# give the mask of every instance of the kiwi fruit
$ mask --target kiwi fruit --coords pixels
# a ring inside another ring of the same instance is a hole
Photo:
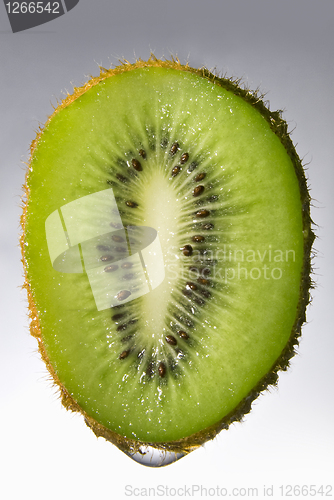
[[[129,455],[143,455],[149,449],[182,456],[210,439],[249,412],[253,400],[270,385],[277,383],[278,371],[286,369],[298,343],[311,287],[311,249],[314,237],[310,215],[310,198],[303,169],[280,112],[271,112],[260,96],[240,86],[239,82],[181,64],[178,60],[162,61],[152,56],[148,61],[124,62],[112,70],[100,69],[100,73],[62,100],[33,142],[26,180],[21,242],[31,322],[30,329],[66,408],[80,412],[94,433],[109,440]]]

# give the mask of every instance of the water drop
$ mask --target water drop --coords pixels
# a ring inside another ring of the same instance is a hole
[[[137,452],[123,452],[128,456],[135,461],[143,465],[150,467],[160,467],[168,465],[178,460],[186,455],[186,453],[177,453],[159,449],[155,448],[151,446],[141,446]]]

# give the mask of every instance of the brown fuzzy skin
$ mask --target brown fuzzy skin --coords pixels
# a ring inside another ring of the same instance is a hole
[[[75,88],[73,93],[60,102],[46,122],[45,127],[61,109],[66,107],[88,90],[106,78],[134,69],[151,66],[168,68],[191,72],[203,77],[216,84],[224,87],[242,98],[259,111],[269,124],[273,132],[277,135],[284,146],[294,166],[299,185],[302,208],[304,243],[304,256],[299,299],[294,325],[288,342],[281,354],[266,376],[262,378],[259,382],[231,413],[215,424],[199,432],[177,441],[153,443],[137,441],[125,438],[100,424],[84,412],[61,383],[50,362],[43,341],[43,337],[33,296],[27,277],[25,254],[25,225],[29,194],[27,183],[29,172],[29,166],[38,142],[44,130],[40,127],[30,149],[30,158],[24,187],[23,212],[21,219],[22,233],[20,237],[20,242],[25,278],[23,287],[27,290],[31,335],[37,339],[39,351],[44,362],[60,395],[62,403],[65,408],[82,414],[88,427],[92,429],[97,437],[101,436],[114,444],[124,452],[132,454],[138,452],[141,447],[151,446],[162,451],[187,454],[214,437],[223,429],[227,429],[231,423],[242,420],[243,416],[250,411],[252,402],[271,385],[276,385],[278,378],[278,371],[288,369],[289,361],[294,355],[303,324],[306,320],[306,308],[310,300],[310,291],[312,287],[311,274],[311,256],[312,246],[315,236],[312,230],[312,222],[310,214],[310,197],[303,167],[301,161],[296,152],[288,132],[287,123],[283,120],[279,111],[271,112],[257,94],[239,87],[240,81],[234,81],[216,76],[205,68],[197,69],[190,68],[188,64],[183,65],[176,59],[162,61],[151,55],[148,61],[138,60],[133,65],[124,60],[121,65],[109,70],[100,67],[100,75],[92,78],[80,88]]]

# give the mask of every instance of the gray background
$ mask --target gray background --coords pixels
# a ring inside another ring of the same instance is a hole
[[[280,485],[329,484],[333,477],[333,330],[330,315],[333,304],[333,199],[334,97],[333,40],[334,4],[332,0],[233,0],[145,0],[99,1],[80,0],[79,4],[67,14],[45,25],[12,35],[3,3],[0,4],[0,36],[1,238],[1,373],[1,443],[0,492],[5,499],[28,498],[126,498],[124,485],[143,488],[165,486],[174,487],[200,485],[207,487],[257,487],[262,499],[264,486],[274,486],[275,498],[280,498]],[[124,57],[132,63],[138,57],[147,58],[152,50],[158,57],[174,55],[196,67],[204,65],[243,79],[253,89],[259,86],[266,93],[272,109],[283,109],[299,154],[306,164],[314,207],[312,216],[318,225],[315,247],[319,254],[314,262],[314,279],[317,285],[297,357],[293,359],[290,370],[280,376],[279,388],[262,395],[242,424],[236,424],[199,450],[167,468],[153,470],[136,464],[110,444],[95,438],[79,417],[63,410],[38,354],[36,341],[28,335],[25,293],[19,290],[23,280],[18,244],[21,186],[24,181],[24,166],[35,131],[52,111],[51,103],[85,81],[85,76],[98,74],[98,64],[108,67]]]

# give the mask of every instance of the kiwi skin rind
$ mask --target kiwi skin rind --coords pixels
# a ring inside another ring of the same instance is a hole
[[[106,69],[100,66],[100,75],[92,78],[81,87],[75,87],[73,94],[69,94],[58,105],[43,127],[40,126],[30,148],[30,158],[27,166],[26,181],[23,187],[24,191],[21,221],[22,232],[20,238],[20,243],[25,279],[23,287],[27,292],[31,335],[37,339],[39,352],[51,376],[52,380],[59,392],[63,406],[68,410],[81,413],[86,423],[92,430],[97,437],[103,437],[114,444],[123,451],[130,454],[137,453],[142,446],[150,446],[162,451],[186,454],[212,439],[223,429],[227,429],[234,422],[241,421],[245,414],[249,413],[253,401],[258,397],[260,393],[277,384],[279,371],[284,371],[288,369],[290,360],[296,353],[302,326],[306,320],[306,308],[310,301],[310,290],[314,286],[311,278],[312,270],[312,247],[315,237],[312,227],[313,223],[310,213],[311,200],[303,166],[290,137],[287,123],[283,120],[281,111],[270,111],[263,99],[258,94],[240,86],[240,81],[218,76],[205,68],[195,69],[186,64],[182,65],[178,59],[173,57],[169,60],[160,60],[151,54],[150,58],[146,61],[139,59],[132,64],[125,60],[118,66],[112,69]],[[127,71],[146,67],[159,67],[185,71],[196,74],[225,89],[240,97],[254,107],[268,123],[272,131],[277,135],[292,161],[298,181],[302,208],[302,216],[304,243],[303,258],[299,298],[295,321],[288,341],[281,354],[269,371],[237,406],[233,411],[210,427],[177,441],[167,442],[145,442],[129,439],[114,432],[100,424],[94,419],[85,413],[61,383],[50,362],[44,345],[37,311],[30,286],[27,277],[27,266],[25,256],[25,230],[29,196],[28,180],[31,160],[44,129],[56,114],[102,80]]]

